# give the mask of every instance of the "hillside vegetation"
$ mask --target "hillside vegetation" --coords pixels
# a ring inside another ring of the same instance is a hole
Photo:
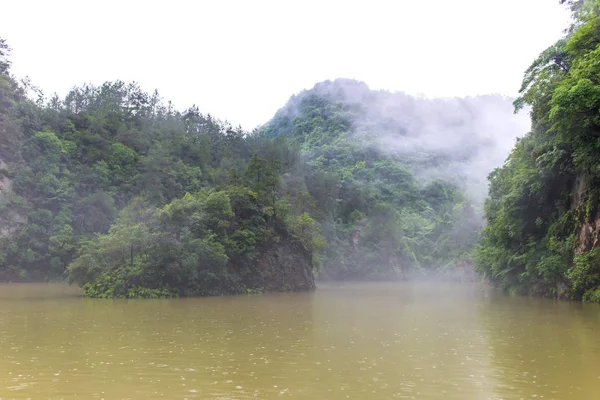
[[[155,93],[146,93],[135,83],[114,82],[73,88],[64,98],[47,97],[26,81],[19,81],[10,74],[9,49],[4,41],[0,44],[0,281],[67,280],[82,286],[85,295],[95,297],[157,297],[243,293],[279,290],[308,290],[315,287],[315,275],[323,279],[403,279],[431,274],[458,279],[473,279],[469,254],[482,227],[481,206],[487,171],[499,164],[520,130],[520,119],[512,114],[511,99],[493,96],[459,99],[426,100],[395,93],[373,91],[360,82],[346,80],[326,81],[291,98],[268,124],[250,133],[201,113],[195,106],[181,111]]]
[[[523,115],[513,115],[511,99],[496,95],[462,99],[421,99],[398,93],[370,90],[364,83],[340,79],[321,83],[293,97],[259,133],[272,139],[284,137],[300,149],[314,175],[297,183],[302,189],[306,189],[314,201],[305,208],[319,220],[328,245],[321,276],[334,279],[393,279],[429,275],[440,275],[457,279],[472,278],[470,253],[483,226],[481,215],[482,200],[486,193],[487,175],[494,167],[500,165],[517,137],[527,129],[527,122]]]
[[[0,280],[46,280],[67,279],[83,286],[85,295],[105,297],[144,297],[238,293],[268,290],[314,289],[313,268],[324,242],[313,219],[295,206],[282,185],[281,173],[302,163],[298,154],[286,142],[247,137],[243,131],[202,114],[194,107],[181,112],[162,102],[157,93],[145,93],[135,84],[108,82],[99,87],[87,85],[73,89],[64,99],[53,97],[46,101],[33,102],[23,95],[29,88],[17,83],[8,73],[8,61],[4,58],[0,77],[2,188],[0,200]]]
[[[589,301],[600,302],[600,252],[598,245],[600,226],[600,121],[598,113],[600,106],[600,3],[596,0],[570,2],[573,11],[574,23],[566,35],[542,53],[526,72],[521,91],[521,96],[515,103],[517,110],[527,105],[531,107],[532,131],[518,142],[504,166],[494,171],[490,178],[490,195],[484,208],[487,224],[476,252],[478,270],[496,284],[514,292]]]

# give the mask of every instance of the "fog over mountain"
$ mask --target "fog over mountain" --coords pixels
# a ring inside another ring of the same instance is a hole
[[[287,104],[274,116],[274,121],[290,120],[279,132],[270,131],[272,135],[292,135],[301,143],[307,142],[291,126],[292,122],[315,96],[333,102],[343,102],[345,109],[338,114],[349,123],[348,130],[355,140],[364,145],[408,162],[413,168],[413,172],[423,180],[446,179],[465,187],[474,201],[481,202],[487,193],[487,176],[493,169],[502,165],[518,138],[527,133],[530,128],[530,120],[526,111],[514,113],[513,98],[495,94],[463,98],[428,98],[411,96],[401,92],[373,91],[365,83],[347,79],[317,83],[313,89],[304,91],[291,97]]]
[[[10,62],[4,62],[0,98],[7,99],[1,113],[0,166],[0,280],[36,280],[65,278],[81,285],[89,297],[129,297],[218,294],[314,288],[314,279],[375,280],[406,279],[434,275],[456,279],[473,279],[470,255],[482,226],[482,201],[487,189],[486,176],[502,163],[516,138],[528,131],[525,116],[512,114],[512,99],[496,95],[459,99],[430,99],[369,89],[365,83],[347,79],[327,80],[291,97],[270,122],[251,133],[201,113],[196,105],[179,111],[157,93],[145,93],[137,83],[118,81],[75,87],[65,96],[33,100],[25,95],[33,89],[8,74]]]

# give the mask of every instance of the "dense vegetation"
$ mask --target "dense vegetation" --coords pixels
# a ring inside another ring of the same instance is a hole
[[[316,202],[307,210],[320,222],[328,247],[324,255],[322,278],[341,279],[398,279],[432,274],[463,279],[471,276],[470,254],[483,223],[479,209],[485,188],[485,178],[496,161],[498,166],[518,134],[515,123],[520,118],[512,115],[511,100],[498,96],[484,96],[466,99],[417,99],[404,94],[370,90],[364,83],[339,79],[318,84],[312,89],[294,96],[259,133],[264,136],[275,138],[283,137],[300,146],[310,168],[314,171],[310,179],[300,183]],[[498,141],[508,141],[509,145],[502,148]]]
[[[600,107],[600,2],[596,0],[570,2],[574,17],[574,23],[565,36],[541,54],[526,72],[521,91],[521,96],[515,103],[517,110],[527,105],[531,107],[532,131],[518,142],[505,164],[490,175],[490,194],[485,206],[486,226],[476,253],[478,270],[496,284],[515,292],[600,302],[600,252],[598,245],[600,233],[600,119],[598,114]]]
[[[183,112],[175,111],[170,104],[163,104],[157,94],[144,93],[134,84],[115,82],[96,87],[87,85],[73,90],[62,100],[55,97],[35,103],[25,97],[27,88],[8,75],[7,46],[3,43],[2,73],[0,77],[2,186],[0,212],[2,235],[0,239],[0,279],[5,280],[32,280],[65,279],[84,285],[85,294],[92,296],[143,297],[232,293],[266,290],[307,289],[314,287],[312,268],[318,260],[317,252],[325,245],[312,218],[294,205],[282,184],[281,173],[302,164],[298,153],[283,140],[275,141],[245,136],[243,131],[202,115],[193,107]]]
[[[399,279],[431,273],[463,278],[470,275],[470,253],[482,224],[476,198],[481,189],[481,160],[489,157],[496,147],[479,115],[494,114],[494,124],[511,117],[508,99],[492,96],[469,99],[423,100],[396,93],[370,91],[363,83],[341,80],[324,82],[292,98],[267,125],[251,133],[201,114],[195,106],[180,112],[170,103],[164,103],[157,93],[145,93],[136,85],[110,81],[98,87],[86,85],[72,89],[64,98],[45,98],[38,89],[11,76],[6,42],[0,45],[0,280],[68,280],[83,286],[85,295],[96,297],[155,297],[313,289],[315,272],[329,279]],[[508,129],[504,134],[515,137],[518,132]],[[472,173],[476,161],[479,175]]]

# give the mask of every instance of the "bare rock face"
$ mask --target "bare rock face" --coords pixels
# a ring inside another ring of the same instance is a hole
[[[588,179],[579,176],[575,182],[571,202],[571,208],[578,211],[581,224],[579,228],[577,239],[577,245],[575,249],[575,254],[577,255],[596,249],[600,244],[600,214],[598,211],[589,216],[588,208],[588,204],[593,193],[590,192],[590,185]]]
[[[8,190],[12,188],[12,179],[8,178],[4,173],[0,173],[0,196],[2,196],[2,191],[4,190]],[[8,166],[1,158],[0,160],[0,171],[2,171],[7,170]]]
[[[9,201],[9,198],[12,192],[12,179],[10,179],[6,173],[8,166],[4,161],[0,159],[0,237],[13,235],[21,224],[25,222],[25,218],[13,210],[3,206]]]
[[[576,249],[575,254],[581,254],[585,252],[594,250],[600,243],[600,216],[596,215],[594,218],[584,221],[580,229],[578,239],[578,244]]]
[[[312,264],[312,258],[310,254],[298,244],[288,240],[286,238],[282,238],[281,242],[274,245],[267,251],[263,252],[260,257],[256,260],[256,268],[259,272],[257,281],[248,286],[261,288],[264,292],[281,291],[305,291],[314,290],[316,287]]]

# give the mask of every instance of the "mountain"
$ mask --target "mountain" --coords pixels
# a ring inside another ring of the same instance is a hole
[[[313,271],[317,253],[325,246],[312,217],[291,206],[280,187],[282,168],[293,168],[302,160],[285,142],[250,137],[241,130],[202,114],[194,107],[180,112],[155,93],[145,93],[134,83],[108,82],[98,87],[87,85],[74,88],[62,99],[55,97],[32,102],[25,94],[32,89],[10,75],[6,43],[0,40],[0,171],[0,281],[67,280],[82,286],[84,294],[91,297],[160,297],[225,294],[280,290],[309,290],[315,287]]]
[[[526,115],[513,113],[512,99],[497,95],[468,98],[433,99],[417,98],[405,94],[370,90],[365,83],[344,79],[320,83],[292,97],[259,132],[262,137],[284,138],[298,146],[311,169],[309,177],[298,183],[299,172],[288,177],[302,190],[306,190],[317,201],[307,210],[316,216],[322,227],[329,247],[324,259],[320,278],[343,279],[382,279],[399,278],[431,272],[456,274],[457,269],[469,269],[471,250],[483,225],[481,217],[482,200],[487,190],[487,174],[501,165],[517,138],[527,131],[529,122]]]
[[[45,98],[41,92],[11,75],[6,42],[0,41],[0,277],[1,281],[66,280],[82,286],[85,295],[93,297],[159,297],[225,294],[283,290],[309,290],[315,288],[315,276],[321,279],[408,279],[431,275],[453,279],[473,279],[470,254],[482,227],[481,208],[487,173],[501,164],[514,140],[527,129],[521,115],[512,114],[511,99],[496,95],[461,99],[427,99],[369,89],[364,83],[348,80],[325,81],[292,97],[267,125],[248,133],[199,112],[196,106],[180,111],[156,93],[144,93],[136,83],[113,82],[75,87],[63,98]],[[34,102],[27,93],[39,95]]]

